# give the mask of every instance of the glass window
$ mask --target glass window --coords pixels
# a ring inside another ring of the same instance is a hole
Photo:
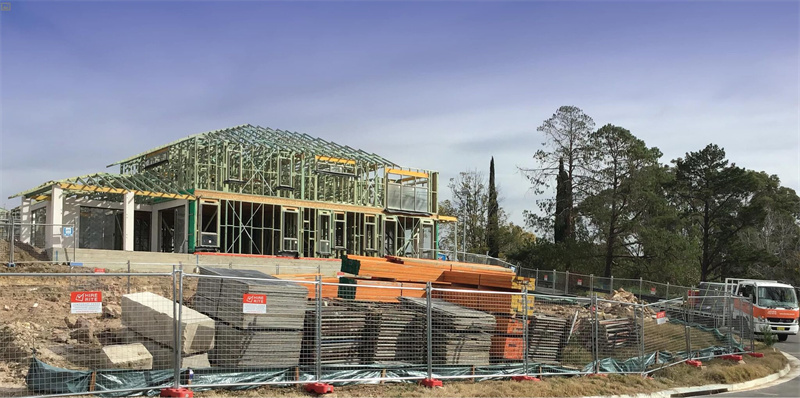
[[[789,307],[793,308],[797,307],[797,299],[794,291],[791,287],[768,286],[763,286],[758,288],[758,305],[762,307]]]

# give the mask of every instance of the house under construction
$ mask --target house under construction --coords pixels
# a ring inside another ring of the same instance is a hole
[[[52,250],[63,247],[68,235],[79,248],[186,253],[201,251],[264,255],[295,255],[303,257],[338,257],[346,253],[371,256],[395,255],[435,258],[437,250],[437,224],[446,219],[437,215],[437,172],[404,168],[380,156],[303,134],[248,125],[193,135],[111,164],[119,168],[119,174],[101,173],[49,182],[11,197],[20,197],[21,241]]]

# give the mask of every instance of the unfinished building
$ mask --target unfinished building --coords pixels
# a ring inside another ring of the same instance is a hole
[[[293,255],[303,257],[338,257],[346,253],[370,256],[399,255],[411,257],[435,258],[437,250],[437,224],[445,219],[437,214],[437,172],[402,167],[380,156],[299,133],[247,125],[193,135],[108,165],[119,167],[119,173],[100,173],[48,182],[12,196],[22,198],[19,209],[21,226],[20,241],[55,250],[74,243],[78,248],[185,253],[204,251],[260,255]]]

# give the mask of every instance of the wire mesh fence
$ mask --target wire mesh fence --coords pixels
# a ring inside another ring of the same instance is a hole
[[[202,266],[161,273],[136,274],[122,273],[91,274],[82,269],[72,273],[46,274],[0,273],[0,286],[18,300],[6,312],[18,314],[1,319],[0,375],[4,383],[17,389],[2,395],[98,394],[113,391],[151,391],[177,385],[201,389],[269,385],[289,385],[312,382],[340,383],[414,380],[430,378],[483,380],[513,376],[606,373],[645,373],[691,358],[752,350],[755,324],[746,299],[724,296],[682,297],[644,305],[632,294],[607,300],[594,295],[572,297],[531,293],[524,287],[516,291],[493,291],[434,284],[381,285],[379,280],[366,285],[326,282],[318,274],[311,279],[282,279],[256,271]],[[563,279],[565,289],[585,293],[612,281],[591,277],[584,286],[583,275],[551,275]]]

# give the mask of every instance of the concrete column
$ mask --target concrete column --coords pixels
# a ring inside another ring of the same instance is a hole
[[[32,222],[31,207],[32,200],[28,198],[23,197],[21,201],[20,210],[20,236],[19,238],[22,243],[29,244],[31,243],[31,234],[32,228],[30,224]]]
[[[134,251],[134,216],[135,212],[134,208],[135,204],[135,193],[128,191],[123,195],[123,250],[128,251]]]
[[[46,248],[53,253],[52,258],[55,259],[55,252],[60,252],[62,247],[62,236],[63,206],[63,190],[57,186],[53,186],[51,190],[51,199],[47,206],[46,214],[45,241]],[[64,261],[63,253],[59,257],[59,261]]]

